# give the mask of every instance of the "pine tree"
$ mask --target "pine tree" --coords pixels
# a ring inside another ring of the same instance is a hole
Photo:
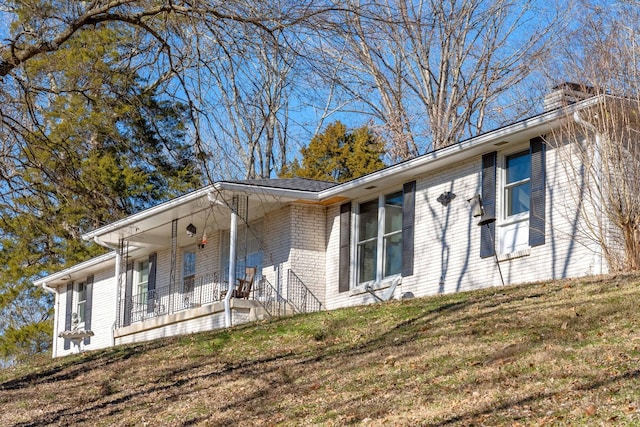
[[[381,158],[384,151],[384,143],[366,126],[358,128],[351,132],[339,120],[326,127],[325,131],[312,139],[308,147],[304,147],[300,150],[302,157],[302,165],[296,158],[280,176],[287,177],[295,176],[327,181],[344,182],[378,170],[385,166]]]
[[[83,33],[69,42],[65,48],[41,59],[34,59],[23,67],[31,85],[43,88],[37,96],[16,97],[13,107],[20,106],[39,126],[11,129],[23,144],[14,148],[10,156],[2,156],[0,214],[0,358],[6,362],[16,362],[49,348],[51,335],[52,296],[31,284],[37,278],[101,253],[104,249],[80,240],[82,233],[193,189],[200,184],[199,174],[193,168],[194,151],[187,142],[186,109],[182,104],[161,100],[136,72],[127,66],[121,45],[134,43],[135,35],[122,30],[103,26]]]

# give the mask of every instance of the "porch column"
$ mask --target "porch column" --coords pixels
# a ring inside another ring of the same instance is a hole
[[[232,296],[235,285],[236,255],[237,229],[238,210],[238,196],[233,196],[231,207],[230,234],[229,263],[228,288],[224,301],[225,315],[225,327],[231,327],[232,323],[230,305],[230,300]]]

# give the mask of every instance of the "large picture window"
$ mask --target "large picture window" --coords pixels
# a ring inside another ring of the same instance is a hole
[[[359,204],[357,230],[357,283],[363,283],[382,280],[386,277],[402,273],[402,233],[403,211],[403,196],[401,192],[381,196],[377,199]]]

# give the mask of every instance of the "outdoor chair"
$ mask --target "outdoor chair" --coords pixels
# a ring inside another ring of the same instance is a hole
[[[256,267],[245,267],[245,274],[244,278],[237,280],[237,284],[233,290],[232,297],[237,298],[241,298],[248,299],[252,288],[256,272]],[[221,291],[221,300],[225,297],[227,291]]]

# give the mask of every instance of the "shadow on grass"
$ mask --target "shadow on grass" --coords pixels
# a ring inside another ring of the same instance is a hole
[[[515,400],[509,400],[501,404],[496,405],[492,405],[483,410],[471,411],[465,414],[457,415],[435,423],[429,424],[425,424],[425,427],[443,426],[467,422],[472,423],[471,419],[484,415],[489,415],[496,412],[506,410],[523,405],[532,404],[538,401],[563,395],[564,392],[557,392],[539,393]],[[580,391],[595,390],[602,387],[606,387],[620,381],[636,379],[640,379],[640,369],[635,369],[600,381],[596,381],[576,387],[575,390]]]
[[[114,347],[110,349],[77,354],[61,358],[57,365],[40,372],[33,372],[18,378],[7,381],[0,384],[0,390],[17,390],[30,387],[41,384],[73,379],[79,375],[88,371],[139,355],[151,350],[158,349],[170,345],[171,341],[163,340],[157,340],[139,344]]]

